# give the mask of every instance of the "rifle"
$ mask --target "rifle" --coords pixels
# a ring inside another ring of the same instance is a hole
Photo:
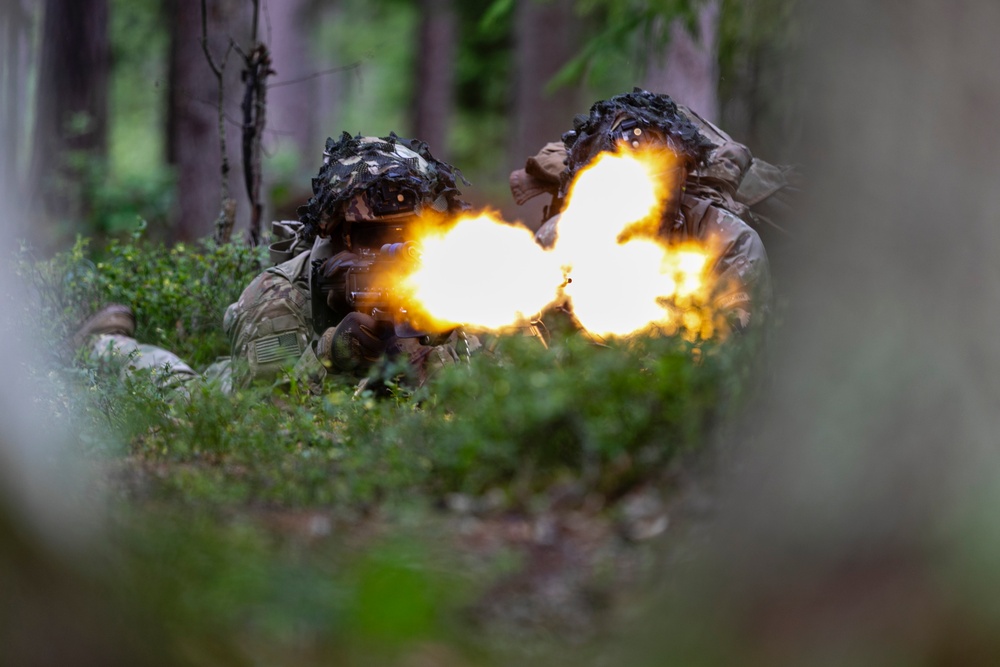
[[[355,311],[372,316],[383,334],[393,333],[400,338],[419,338],[423,345],[434,345],[448,336],[452,330],[433,331],[415,324],[404,300],[386,276],[402,275],[407,267],[419,261],[420,255],[418,246],[412,241],[385,243],[378,250],[362,247],[348,257],[337,260],[339,255],[325,261],[317,259],[312,266],[312,309],[314,328],[320,334],[330,327],[335,326],[348,312]]]

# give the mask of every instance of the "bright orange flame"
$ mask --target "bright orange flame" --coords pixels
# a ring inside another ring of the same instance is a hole
[[[665,246],[658,233],[662,214],[678,184],[675,180],[681,172],[675,156],[666,151],[646,152],[627,152],[617,154],[605,153],[579,175],[571,188],[569,202],[559,221],[556,250],[571,281],[565,289],[576,317],[587,330],[599,335],[626,336],[654,325],[673,331],[689,322],[678,318],[677,297],[690,303],[703,291],[707,254],[694,246],[676,250]]]
[[[419,267],[403,281],[403,290],[422,306],[428,318],[440,325],[460,324],[481,329],[498,329],[527,321],[555,299],[562,280],[562,271],[535,242],[531,233],[526,227],[507,225],[487,212],[473,218],[464,218],[448,231],[429,229],[420,241],[421,259]]]
[[[695,245],[669,249],[659,236],[661,216],[677,188],[676,179],[682,172],[672,152],[624,152],[620,154],[605,153],[578,175],[569,192],[568,203],[558,223],[558,238],[551,252],[540,248],[526,228],[509,225],[489,213],[462,219],[448,230],[427,229],[417,241],[423,250],[419,267],[403,281],[409,303],[418,303],[424,317],[441,326],[462,325],[484,329],[498,329],[523,323],[562,295],[570,299],[575,316],[588,331],[602,336],[626,336],[654,326],[670,333],[680,330],[694,336],[712,336],[711,326],[699,309],[705,300],[708,253]]]

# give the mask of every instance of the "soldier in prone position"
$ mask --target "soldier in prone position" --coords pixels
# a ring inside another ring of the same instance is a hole
[[[313,196],[298,210],[299,221],[274,222],[274,232],[281,238],[269,248],[275,265],[258,275],[224,314],[224,328],[231,342],[231,358],[213,364],[204,375],[219,380],[225,389],[278,380],[288,371],[317,385],[328,373],[364,377],[381,360],[394,359],[408,363],[420,383],[436,368],[478,348],[478,340],[459,331],[416,331],[403,317],[398,303],[379,298],[366,277],[408,250],[409,234],[416,224],[430,224],[468,209],[456,186],[454,168],[434,158],[424,142],[396,137],[353,137],[345,132],[338,141],[328,138],[322,166],[313,181]],[[169,351],[134,340],[135,320],[129,307],[112,303],[85,323],[75,337],[77,346],[88,346],[95,359],[127,359],[124,372],[142,368],[152,370],[155,381],[165,387],[183,389],[187,383],[200,377],[188,364]]]
[[[544,193],[553,197],[535,239],[544,247],[552,247],[558,236],[559,214],[575,176],[604,152],[616,152],[639,148],[671,150],[681,161],[682,177],[673,179],[675,190],[660,222],[659,234],[669,246],[695,241],[713,250],[710,266],[714,287],[710,303],[727,331],[740,333],[756,327],[766,318],[771,303],[771,281],[767,256],[755,225],[770,222],[763,214],[765,210],[773,215],[771,206],[780,207],[777,194],[791,191],[790,168],[774,166],[752,156],[748,148],[690,110],[679,106],[668,96],[638,89],[594,103],[588,114],[574,118],[574,129],[562,135],[562,142],[549,143],[538,154],[528,159],[525,168],[511,173],[510,186],[518,205]]]

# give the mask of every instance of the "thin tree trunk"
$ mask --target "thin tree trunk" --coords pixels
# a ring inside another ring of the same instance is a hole
[[[201,47],[201,0],[166,0],[171,38],[169,61],[169,77],[167,128],[167,159],[177,173],[177,206],[174,239],[190,241],[210,235],[223,203],[222,157],[219,146],[219,85]],[[229,165],[238,157],[240,104],[241,93],[239,78],[242,63],[233,52],[226,60],[231,38],[237,41],[249,33],[249,22],[245,4],[229,0],[211,0],[207,3],[208,11],[207,30],[208,48],[219,66],[224,62],[224,123]],[[225,178],[225,186],[231,194],[239,192],[231,167]],[[237,219],[246,219],[249,210],[244,197],[238,197]]]
[[[314,76],[319,69],[312,57],[307,36],[315,11],[307,0],[282,0],[282,3],[267,3],[269,20],[266,31],[259,38],[269,46],[275,75],[269,79],[269,88],[274,90],[268,96],[268,128],[265,133],[264,152],[271,154],[293,150],[298,154],[300,164],[305,163],[310,170],[317,164],[316,158],[322,150],[325,135],[321,137],[316,113],[319,79]]]
[[[0,113],[0,190],[7,195],[3,200],[9,236],[42,242],[41,230],[30,224],[28,214],[30,203],[23,195],[25,181],[25,150],[29,145],[25,139],[30,126],[30,118],[26,112],[28,96],[27,88],[28,70],[33,64],[33,52],[29,50],[33,23],[37,20],[38,12],[34,7],[28,8],[19,0],[13,0],[0,5],[0,27],[3,31],[3,42],[0,48],[0,96],[2,103]]]
[[[85,213],[86,203],[82,200],[84,171],[59,162],[70,151],[98,160],[105,158],[107,141],[107,104],[110,56],[108,36],[108,0],[46,0],[37,83],[37,98],[32,163],[30,175],[31,189],[49,216],[76,218]]]
[[[656,48],[650,49],[650,58],[647,64],[645,87],[653,92],[668,94],[676,101],[690,107],[708,120],[717,121],[719,113],[718,88],[718,29],[720,13],[720,0],[707,0],[699,10],[695,34],[690,33],[682,20],[676,18],[668,25],[654,26],[654,31],[659,31],[660,38],[668,40],[665,51]]]
[[[450,0],[420,0],[421,18],[419,32],[416,83],[414,94],[415,117],[413,131],[414,136],[428,143],[436,157],[447,160],[447,142],[454,105],[454,62],[457,43],[457,20]]]
[[[19,1],[10,1],[0,5],[0,27],[3,37],[0,41],[0,88],[3,102],[0,115],[0,181],[16,184],[20,179],[18,175],[24,118],[21,110],[24,99],[24,90],[22,54],[29,26],[28,15]]]
[[[565,87],[550,92],[547,87],[552,78],[578,51],[581,31],[574,13],[574,2],[570,0],[553,0],[549,3],[535,0],[518,0],[516,12],[514,110],[510,135],[508,171],[523,167],[527,158],[535,154],[546,143],[559,140],[562,133],[572,128],[572,117],[583,110],[575,87]],[[515,211],[524,223],[533,228],[541,222],[541,207],[547,203],[542,196]]]

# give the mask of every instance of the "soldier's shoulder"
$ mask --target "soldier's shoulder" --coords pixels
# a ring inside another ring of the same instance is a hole
[[[279,275],[291,281],[299,280],[304,278],[310,262],[311,249],[305,249],[290,259],[267,269],[264,273]]]
[[[689,194],[685,194],[681,203],[681,209],[691,228],[698,229],[707,224],[719,224],[727,226],[750,226],[741,217],[724,206],[713,198]]]

